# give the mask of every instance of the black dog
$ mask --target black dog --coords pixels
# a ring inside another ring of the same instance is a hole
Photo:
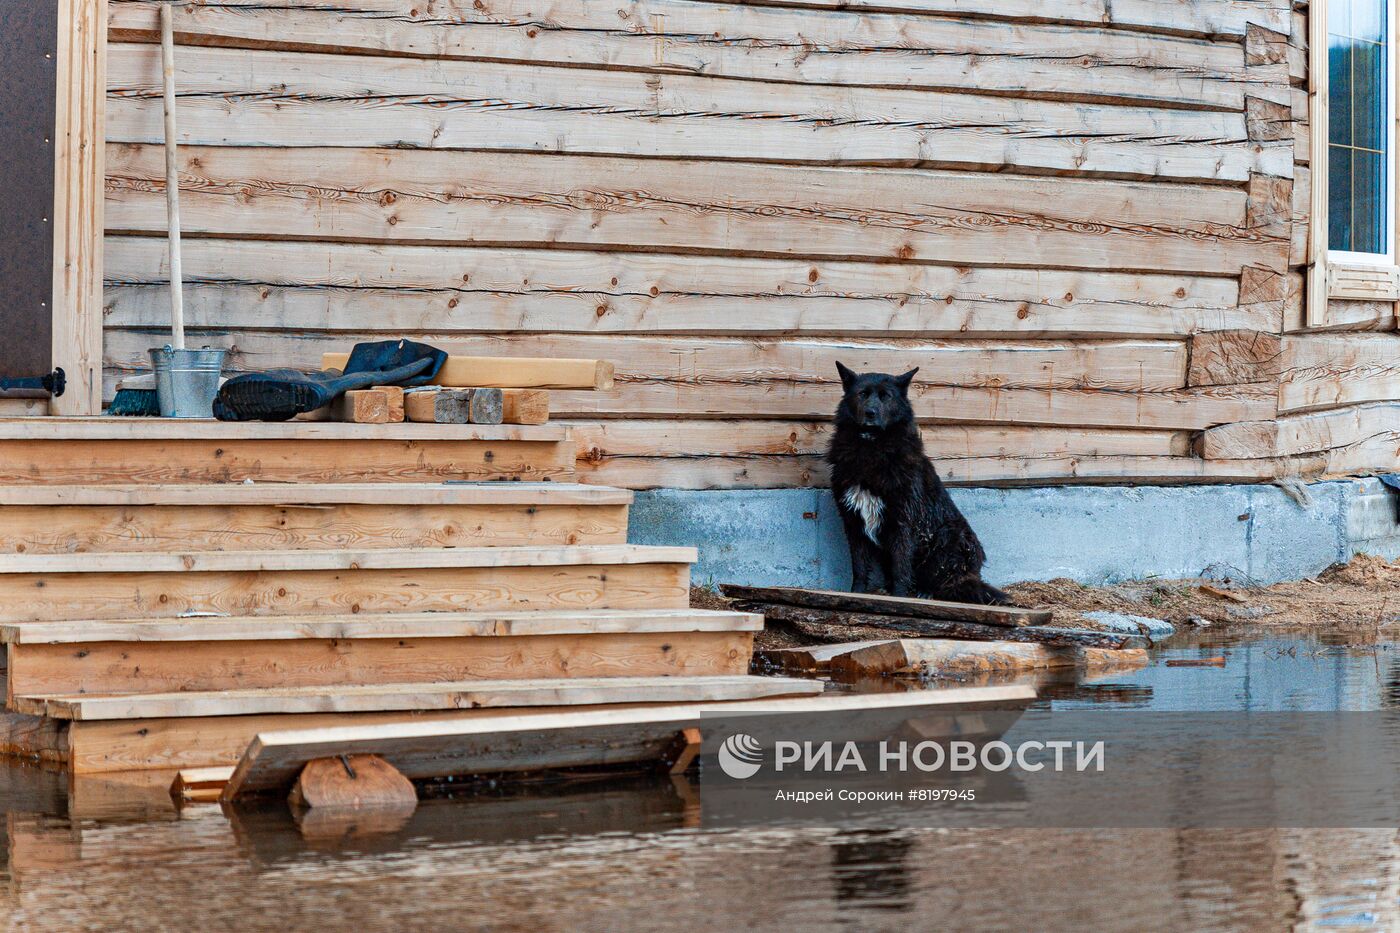
[[[925,453],[907,393],[916,369],[899,376],[876,373],[856,374],[837,361],[844,391],[835,419],[835,433],[828,452],[833,492],[844,524],[851,554],[854,591],[875,592],[882,577],[892,594],[994,605],[1010,604],[1009,596],[982,580],[981,572],[986,556],[981,543],[949,495]]]

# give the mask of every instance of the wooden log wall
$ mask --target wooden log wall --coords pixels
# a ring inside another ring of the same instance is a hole
[[[930,451],[949,480],[960,483],[1253,481],[1317,466],[1296,450],[1307,431],[1261,439],[1282,412],[1400,399],[1400,371],[1358,333],[1297,338],[1284,328],[1301,299],[1298,207],[1306,202],[1305,39],[1289,0],[776,0],[337,0],[190,0],[176,14],[187,321],[193,343],[229,346],[235,367],[315,366],[323,351],[402,334],[460,353],[604,357],[617,362],[616,392],[555,394],[555,414],[575,423],[584,477],[617,485],[703,488],[813,486],[825,482],[820,455],[841,387],[833,364],[895,372],[921,367],[912,395]],[[106,386],[144,363],[167,323],[159,71],[154,0],[110,0],[107,115]],[[1325,375],[1341,354],[1349,371],[1389,371],[1360,385]]]

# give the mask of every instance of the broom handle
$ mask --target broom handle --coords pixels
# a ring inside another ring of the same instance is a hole
[[[176,139],[176,110],[172,3],[166,2],[160,6],[166,176],[170,285],[172,308],[172,346],[176,349],[185,349],[179,204],[179,184]]]

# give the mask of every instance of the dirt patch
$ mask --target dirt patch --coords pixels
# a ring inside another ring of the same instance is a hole
[[[1314,578],[1265,586],[1246,586],[1233,581],[1175,580],[1147,580],[1095,587],[1064,579],[1040,583],[1023,583],[1005,587],[1020,606],[1052,610],[1054,626],[1092,629],[1100,627],[1082,613],[1100,610],[1161,619],[1181,627],[1265,625],[1322,626],[1344,630],[1368,630],[1400,626],[1400,563],[1362,554],[1346,564],[1335,565]],[[907,633],[864,627],[825,629],[820,632],[773,626],[756,637],[757,648],[790,647],[825,642],[907,637]],[[693,607],[728,610],[731,603],[714,589],[695,587],[691,592]]]

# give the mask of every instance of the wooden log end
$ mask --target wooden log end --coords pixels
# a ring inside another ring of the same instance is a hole
[[[475,388],[470,390],[468,402],[468,420],[474,424],[497,425],[503,423],[503,399],[502,390],[498,388]]]
[[[380,808],[397,809],[416,806],[417,794],[411,782],[393,766],[377,755],[350,755],[312,760],[306,764],[291,792],[288,802],[295,808],[357,809]]]

